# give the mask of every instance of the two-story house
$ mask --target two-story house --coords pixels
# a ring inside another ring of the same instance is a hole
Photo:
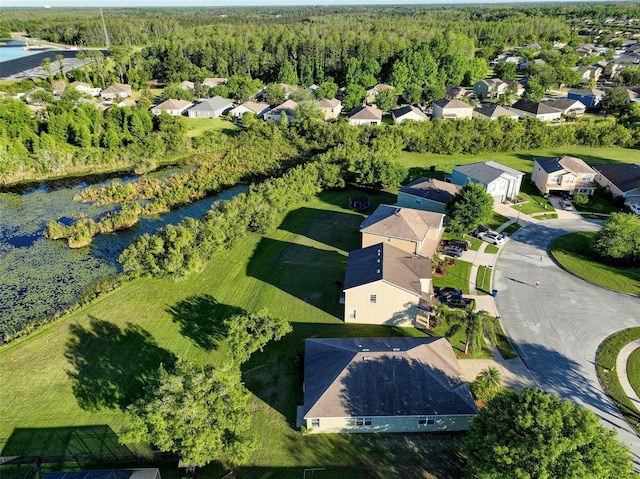
[[[511,200],[513,200],[518,196],[521,186],[522,179],[524,173],[493,161],[486,161],[477,163],[455,166],[450,177],[452,183],[463,186],[470,182],[480,184],[484,186],[488,194],[493,197],[495,203]]]
[[[472,118],[473,112],[473,106],[470,105],[460,100],[444,98],[433,103],[433,111],[432,116],[433,118],[448,119],[457,119]]]
[[[531,180],[544,195],[555,194],[567,194],[582,193],[588,195],[592,195],[596,187],[595,181],[596,171],[589,166],[581,159],[568,156],[559,156],[557,157],[533,157],[534,162]]]
[[[509,91],[509,85],[505,82],[498,78],[493,79],[486,79],[476,82],[473,86],[473,90],[476,95],[480,98],[496,98],[500,96],[506,95]]]

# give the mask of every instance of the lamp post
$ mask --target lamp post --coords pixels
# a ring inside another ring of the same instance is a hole
[[[518,213],[516,223],[519,224],[519,220],[522,206],[522,204],[521,202],[518,206]]]

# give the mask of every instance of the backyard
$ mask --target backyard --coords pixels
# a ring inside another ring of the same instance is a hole
[[[2,455],[27,455],[60,456],[78,452],[100,453],[104,445],[98,441],[71,441],[79,429],[99,427],[112,438],[110,449],[114,449],[126,425],[123,409],[140,394],[143,383],[153,369],[183,357],[201,363],[219,364],[224,358],[225,348],[218,347],[222,320],[235,313],[265,308],[272,314],[290,319],[294,332],[256,354],[243,366],[243,380],[253,395],[254,427],[258,447],[248,463],[234,469],[239,478],[299,478],[307,467],[327,468],[318,478],[400,477],[457,478],[462,474],[463,460],[458,452],[460,435],[342,435],[304,436],[295,429],[296,406],[302,403],[302,377],[301,358],[305,337],[350,337],[424,334],[415,329],[343,324],[337,281],[343,281],[347,252],[360,246],[358,227],[364,216],[346,209],[351,191],[325,192],[286,217],[279,229],[269,236],[249,235],[231,249],[222,251],[199,272],[180,282],[139,278],[88,306],[0,349],[0,364],[3,387],[0,393],[0,432]],[[228,465],[213,464],[202,471],[201,477],[218,478],[228,469]],[[395,201],[388,194],[371,195],[372,211],[379,203]],[[2,470],[5,478],[24,478],[25,469]]]

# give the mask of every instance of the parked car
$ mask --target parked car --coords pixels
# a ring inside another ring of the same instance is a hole
[[[435,296],[442,297],[455,297],[453,296],[461,297],[463,292],[459,289],[451,287],[436,287],[435,286],[434,291]]]
[[[632,203],[628,205],[631,211],[637,215],[640,215],[640,203]]]
[[[487,232],[483,233],[479,233],[478,238],[486,242],[496,245],[500,246],[500,245],[504,244],[504,239],[501,235],[497,233],[492,233]]]
[[[466,251],[468,250],[470,246],[470,242],[465,240],[451,239],[449,240],[444,240],[443,239],[442,244],[446,246],[454,246]]]
[[[446,246],[441,249],[443,254],[450,256],[454,258],[458,258],[463,255],[463,250],[457,247],[453,246]]]
[[[446,298],[445,297],[445,301],[441,300],[441,302],[449,307],[456,308],[465,308],[473,303],[474,300],[472,298],[454,297]]]
[[[559,206],[564,210],[573,210],[573,207],[571,203],[567,200],[560,200],[559,202]]]
[[[479,237],[480,232],[481,233],[488,232],[491,230],[489,228],[483,225],[478,225],[476,229],[472,232],[469,234],[474,237]]]

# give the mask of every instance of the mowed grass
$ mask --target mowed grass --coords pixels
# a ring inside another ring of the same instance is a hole
[[[105,430],[115,443],[126,426],[123,408],[140,395],[147,376],[159,365],[184,358],[200,363],[220,364],[226,356],[220,340],[223,319],[238,312],[266,309],[272,314],[290,319],[294,331],[279,342],[272,343],[243,366],[243,380],[253,395],[252,403],[257,449],[247,463],[234,468],[238,478],[299,478],[308,467],[326,467],[323,477],[366,478],[406,477],[455,478],[462,476],[463,460],[458,452],[460,435],[338,435],[304,436],[295,428],[296,406],[302,403],[302,355],[305,338],[420,335],[418,330],[365,325],[345,325],[342,321],[343,308],[339,303],[340,288],[336,281],[343,281],[348,251],[360,247],[358,227],[364,217],[345,208],[353,191],[325,192],[287,216],[278,230],[269,236],[249,235],[232,248],[218,253],[201,271],[180,282],[154,279],[137,279],[81,310],[45,326],[27,338],[17,340],[0,349],[0,433],[2,454],[50,455],[75,453],[77,431]],[[198,474],[205,478],[219,478],[229,466],[215,463]],[[379,203],[390,201],[386,194],[371,196],[372,212]],[[108,447],[98,441],[81,446],[90,450]]]
[[[455,264],[452,268],[447,268],[445,276],[433,276],[433,283],[435,287],[453,287],[461,290],[465,294],[469,294],[469,283],[472,263],[456,259]]]
[[[195,118],[183,117],[184,121],[187,127],[187,136],[190,137],[200,136],[204,131],[224,131],[230,134],[240,130],[239,126],[232,122],[223,118],[217,118],[213,119],[209,118]]]
[[[595,260],[589,253],[589,245],[596,232],[577,232],[561,236],[552,242],[551,251],[554,257],[562,266],[575,275],[595,284],[611,289],[632,294],[640,294],[640,268],[611,266]]]
[[[632,352],[628,359],[627,364],[627,375],[630,383],[636,393],[636,394],[640,396],[640,348]]]

